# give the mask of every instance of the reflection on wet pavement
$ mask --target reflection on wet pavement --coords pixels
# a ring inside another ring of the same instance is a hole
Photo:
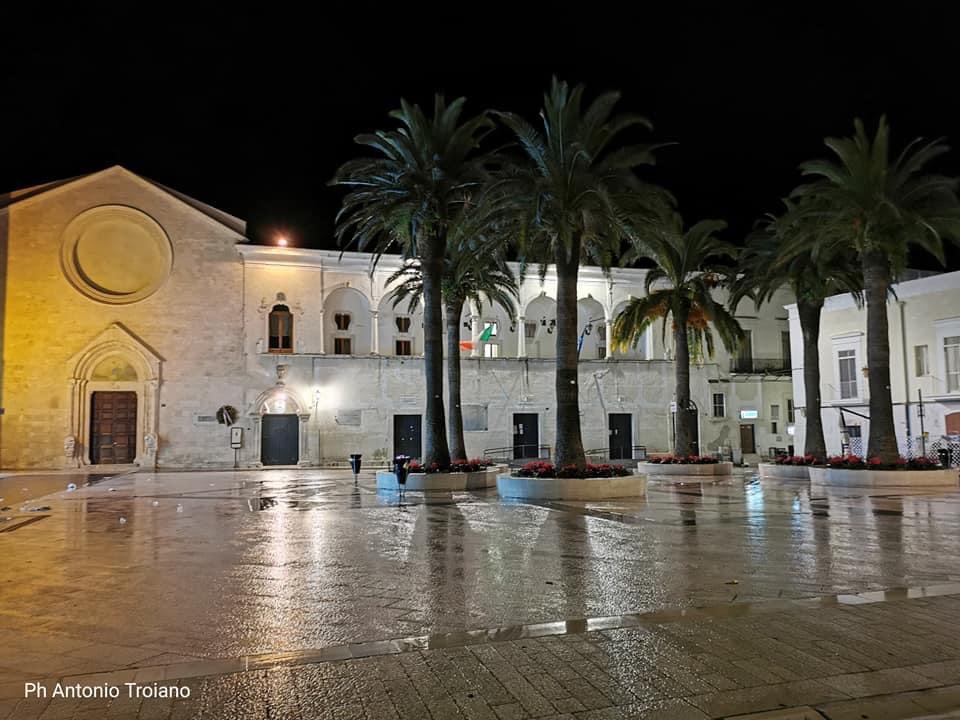
[[[261,472],[135,473],[44,498],[48,518],[0,535],[0,626],[8,640],[0,655],[0,684],[12,667],[23,673],[93,672],[122,666],[303,651],[333,646],[581,618],[606,618],[671,609],[852,594],[889,588],[935,585],[959,580],[960,492],[942,491],[818,492],[812,499],[806,484],[739,477],[717,483],[650,483],[646,498],[601,502],[503,503],[493,491],[404,496],[377,493],[372,475],[362,476],[357,487],[347,471],[282,470]],[[3,515],[21,522],[26,514],[16,507]]]

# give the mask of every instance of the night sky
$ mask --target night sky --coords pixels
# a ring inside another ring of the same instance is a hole
[[[386,116],[402,96],[430,105],[434,91],[467,96],[470,110],[509,109],[535,116],[551,75],[587,84],[589,91],[622,90],[622,108],[647,114],[656,127],[649,139],[679,143],[660,152],[658,165],[645,175],[676,193],[686,218],[720,217],[732,224],[727,238],[738,242],[761,213],[779,209],[779,199],[799,182],[798,163],[824,154],[823,136],[850,133],[855,115],[874,125],[881,112],[890,117],[896,149],[914,136],[945,136],[959,148],[936,169],[960,175],[960,84],[956,18],[937,5],[907,4],[890,12],[877,3],[848,4],[846,13],[728,3],[712,9],[689,6],[658,14],[638,2],[636,14],[599,3],[579,5],[565,17],[559,3],[542,6],[545,19],[517,13],[523,2],[504,7],[486,3],[440,11],[408,4],[389,13],[365,3],[329,4],[323,17],[285,11],[257,16],[220,4],[218,13],[177,15],[174,6],[156,5],[154,18],[132,3],[126,10],[64,13],[47,8],[38,17],[3,16],[0,122],[6,142],[0,161],[0,192],[120,164],[248,220],[251,239],[266,243],[280,230],[304,247],[334,247],[332,224],[340,196],[326,185],[338,165],[357,151],[351,140],[356,133],[391,126]],[[960,252],[951,251],[949,267],[960,270]],[[935,261],[917,256],[912,264],[934,268]]]

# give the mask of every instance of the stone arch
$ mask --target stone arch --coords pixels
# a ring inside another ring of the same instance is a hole
[[[577,328],[578,338],[582,336],[582,343],[578,357],[582,360],[604,359],[607,355],[607,342],[606,313],[602,304],[590,295],[577,301]],[[602,355],[600,350],[602,346],[604,348]],[[589,329],[589,335],[585,330]]]
[[[529,358],[552,358],[556,356],[556,348],[555,335],[551,330],[555,328],[556,316],[556,300],[545,293],[542,293],[529,301],[524,308],[525,323],[535,323],[533,337],[525,336],[526,353]]]
[[[391,290],[381,298],[378,306],[377,317],[377,332],[379,339],[379,354],[391,356],[396,354],[398,340],[410,341],[411,346],[411,355],[415,356],[423,354],[423,306],[420,301],[410,310],[408,300],[403,300],[395,308],[393,303],[396,292]],[[397,323],[397,318],[408,318],[409,326],[405,333]]]
[[[648,327],[639,341],[636,345],[625,350],[616,351],[612,354],[614,357],[627,359],[639,359],[643,360],[652,358],[652,333],[653,327]],[[621,301],[615,306],[611,318],[611,333],[612,331],[612,323],[623,310],[632,298],[628,298]]]
[[[247,414],[253,425],[254,440],[253,444],[256,454],[256,465],[263,465],[263,415],[293,415],[297,416],[298,440],[298,464],[302,466],[309,464],[308,424],[310,417],[310,409],[298,394],[286,386],[281,379],[274,387],[263,391],[250,406]]]
[[[113,323],[110,327],[92,340],[68,362],[73,368],[69,381],[70,409],[70,424],[64,442],[64,463],[66,467],[79,467],[91,464],[91,418],[93,393],[110,391],[135,393],[137,400],[135,456],[133,463],[145,467],[156,466],[157,444],[158,395],[162,360],[155,352],[119,323]],[[116,374],[111,368],[119,370]]]
[[[338,354],[365,355],[373,352],[373,340],[371,304],[370,297],[360,290],[343,283],[326,293],[323,306],[324,350],[326,354]],[[350,340],[350,353],[336,353],[339,338]],[[345,330],[337,326],[338,314],[349,315],[349,323]]]

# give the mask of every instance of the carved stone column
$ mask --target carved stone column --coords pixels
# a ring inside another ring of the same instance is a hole
[[[308,441],[309,431],[309,423],[310,413],[303,413],[299,415],[299,457],[298,466],[306,466],[310,465],[309,449],[310,445]]]
[[[519,358],[526,358],[526,343],[525,316],[521,315],[517,319],[517,329],[518,333],[517,354]]]
[[[372,354],[376,355],[380,355],[379,342],[379,325],[378,321],[379,315],[379,310],[371,310],[371,342]]]

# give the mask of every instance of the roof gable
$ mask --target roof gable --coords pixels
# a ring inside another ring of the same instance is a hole
[[[239,242],[246,242],[246,222],[239,218],[148,178],[136,174],[119,165],[116,165],[97,172],[38,185],[0,195],[0,211],[17,204],[29,202],[76,185],[89,182],[112,175],[121,175],[151,189],[172,198],[219,225],[228,229],[236,235]]]

